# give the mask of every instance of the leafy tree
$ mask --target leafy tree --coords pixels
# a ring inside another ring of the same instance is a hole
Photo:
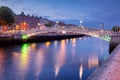
[[[119,32],[120,31],[120,27],[118,26],[114,26],[112,29],[112,31],[117,32]]]
[[[51,27],[53,25],[50,23],[45,24],[46,27]]]
[[[14,17],[14,13],[10,8],[5,6],[1,6],[0,9],[0,26],[7,26],[7,25],[11,26],[15,21]]]

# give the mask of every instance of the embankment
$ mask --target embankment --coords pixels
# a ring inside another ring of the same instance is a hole
[[[108,59],[101,65],[97,68],[87,80],[120,80],[120,43],[119,45],[120,41],[120,37],[118,36],[112,36],[112,38],[110,42],[110,50],[109,50],[111,54],[110,55]]]
[[[111,53],[120,43],[120,36],[116,35],[112,36],[112,37],[110,41],[109,49],[109,53]]]
[[[38,42],[50,41],[55,40],[67,39],[72,38],[82,37],[86,35],[83,34],[74,34],[70,35],[42,35],[32,36],[28,38],[23,39],[22,36],[17,38],[16,39],[14,35],[7,37],[0,37],[0,46],[7,45],[19,44],[24,43]]]

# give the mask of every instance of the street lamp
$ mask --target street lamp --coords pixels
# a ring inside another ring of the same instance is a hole
[[[56,21],[56,23],[55,27],[58,28],[58,25],[59,21]]]
[[[103,32],[104,28],[104,23],[100,23],[100,27],[101,33]]]
[[[40,30],[40,25],[42,24],[38,23],[37,25],[39,25],[35,28],[38,29],[39,28]]]
[[[80,27],[84,27],[82,25],[83,21],[81,19],[80,21]]]
[[[60,21],[56,21],[57,25],[59,22]]]
[[[38,26],[40,26],[40,23],[38,23]]]

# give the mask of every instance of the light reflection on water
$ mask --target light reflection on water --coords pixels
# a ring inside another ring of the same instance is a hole
[[[50,41],[46,42],[45,43],[46,47],[49,47],[51,43]]]
[[[28,49],[28,47],[30,45],[27,44],[23,44],[21,50],[20,63],[20,67],[21,69],[26,71],[29,61],[28,63],[29,60]]]
[[[74,37],[72,40],[72,57],[73,63],[75,60],[75,51],[76,43],[76,39]]]
[[[28,43],[8,48],[0,48],[0,80],[43,80],[86,80],[87,78],[93,71],[105,58],[109,56],[108,49],[109,43],[106,42],[95,38],[90,38],[75,38],[57,41],[54,41],[50,42],[50,41],[42,43],[34,43],[28,44]]]
[[[39,76],[42,70],[42,69],[44,62],[45,57],[44,52],[44,50],[43,49],[39,49],[37,52],[35,59],[35,63],[36,61],[35,66],[35,75],[38,80],[39,78]]]
[[[4,67],[3,65],[5,61],[5,55],[3,51],[4,51],[1,47],[0,50],[0,77],[2,77],[2,75]]]
[[[61,44],[60,42],[61,46],[60,44],[60,49],[56,55],[55,58],[55,76],[56,78],[59,73],[60,69],[64,63],[65,62],[66,54],[65,40],[61,40]]]
[[[97,57],[96,54],[95,55],[91,55],[88,59],[88,67],[91,68],[97,67],[99,63],[98,59],[98,55]]]

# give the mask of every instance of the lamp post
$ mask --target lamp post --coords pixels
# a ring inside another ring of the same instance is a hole
[[[39,23],[38,23],[38,24],[39,29],[41,24]]]
[[[55,26],[57,30],[58,26],[59,21],[56,21],[56,25]]]
[[[82,25],[83,21],[81,19],[80,21],[80,27],[84,27]]]
[[[100,23],[100,27],[101,35],[104,29],[104,23]]]

